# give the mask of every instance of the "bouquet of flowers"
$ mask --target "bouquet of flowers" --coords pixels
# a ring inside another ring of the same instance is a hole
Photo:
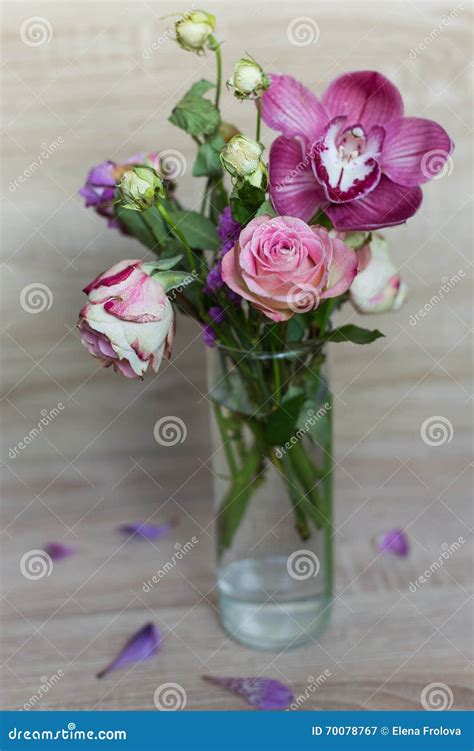
[[[239,531],[256,503],[267,478],[273,472],[289,501],[296,538],[280,545],[283,558],[282,576],[292,578],[296,598],[331,595],[331,395],[324,368],[328,343],[368,344],[383,334],[354,325],[334,327],[331,316],[345,303],[364,314],[397,310],[408,292],[389,256],[387,244],[379,230],[405,222],[416,213],[422,202],[421,185],[439,174],[454,147],[444,128],[430,120],[404,116],[402,97],[394,84],[377,71],[358,71],[341,75],[329,85],[321,98],[290,76],[267,72],[249,55],[237,61],[227,82],[227,92],[255,108],[255,134],[243,133],[222,119],[222,48],[215,35],[215,17],[199,9],[178,17],[175,26],[176,40],[183,49],[199,55],[211,51],[216,59],[217,81],[198,80],[175,105],[168,122],[188,133],[197,146],[192,175],[205,181],[200,212],[185,210],[179,200],[171,162],[158,152],[139,153],[120,164],[106,160],[91,170],[80,193],[113,229],[136,239],[147,249],[147,260],[122,260],[83,289],[89,300],[80,312],[79,331],[89,353],[128,378],[142,378],[150,366],[156,372],[163,357],[171,357],[176,311],[195,318],[202,327],[204,344],[214,352],[216,370],[211,392],[222,457],[215,477],[223,486],[217,509],[218,550],[222,576],[221,595],[236,600],[248,583],[249,544],[245,553],[236,549]],[[266,582],[278,563],[267,547],[250,571]],[[320,562],[325,562],[322,589],[310,591],[303,567]],[[277,133],[266,158],[261,138],[261,121]],[[291,558],[304,540],[306,559]],[[223,619],[230,631],[236,627],[231,615]],[[246,641],[262,644],[256,630]]]

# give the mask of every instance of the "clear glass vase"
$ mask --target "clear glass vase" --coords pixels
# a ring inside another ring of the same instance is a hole
[[[218,346],[209,352],[210,395],[213,405],[212,433],[218,596],[221,621],[225,630],[238,641],[259,649],[280,649],[299,645],[320,635],[327,625],[331,606],[333,569],[332,549],[332,400],[326,370],[326,358],[321,342],[311,340],[280,352],[252,351],[246,352]]]

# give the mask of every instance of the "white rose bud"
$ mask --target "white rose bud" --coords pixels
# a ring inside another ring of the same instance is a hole
[[[350,299],[356,309],[362,313],[380,313],[399,309],[402,305],[406,298],[408,289],[406,284],[402,282],[398,271],[389,258],[388,247],[387,243],[381,234],[374,233],[370,242],[357,251],[358,263],[358,272],[350,288]]]
[[[230,174],[234,182],[247,182],[257,187],[261,187],[263,183],[267,181],[267,170],[261,158],[264,148],[260,143],[242,135],[235,135],[227,144],[221,152],[220,157],[222,163],[227,172]]]
[[[202,53],[206,44],[213,32],[215,27],[215,17],[212,15],[200,10],[196,10],[191,13],[187,12],[178,19],[175,24],[176,40],[183,49],[198,53]]]
[[[235,96],[240,99],[245,99],[258,98],[265,90],[269,88],[271,81],[257,62],[252,59],[246,58],[242,58],[235,64],[233,73],[227,82],[227,86],[233,89]]]
[[[162,181],[153,168],[142,166],[124,172],[119,186],[124,208],[126,208],[138,211],[143,211],[153,206],[157,197],[165,197],[165,193]]]

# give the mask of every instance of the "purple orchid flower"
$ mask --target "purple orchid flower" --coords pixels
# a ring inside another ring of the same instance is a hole
[[[378,548],[380,552],[393,554],[399,557],[406,557],[409,552],[409,544],[408,539],[403,529],[393,529],[384,534],[378,541]]]
[[[398,90],[384,75],[371,71],[359,71],[342,75],[331,83],[320,101],[311,91],[290,76],[272,74],[271,86],[262,96],[262,118],[268,126],[283,133],[273,143],[270,152],[269,171],[271,200],[279,214],[296,216],[308,222],[319,210],[324,211],[338,230],[370,230],[403,223],[417,211],[422,201],[420,185],[436,177],[443,168],[454,147],[450,138],[443,128],[431,120],[403,116],[403,102]]]
[[[120,525],[119,531],[126,535],[132,536],[149,540],[159,539],[167,535],[174,525],[173,522],[166,522],[159,525],[148,523],[128,523]]]
[[[77,550],[73,547],[60,542],[49,542],[44,548],[45,551],[50,557],[53,561],[57,561],[65,559],[75,554]]]
[[[116,658],[97,674],[97,678],[102,678],[110,672],[127,664],[144,661],[152,657],[156,654],[160,647],[162,636],[161,632],[154,624],[150,622],[132,636],[127,642]]]
[[[203,679],[221,686],[228,690],[233,692],[244,698],[249,704],[261,710],[283,710],[290,706],[293,700],[293,694],[289,687],[274,679],[263,677],[240,678],[207,676],[202,676]]]

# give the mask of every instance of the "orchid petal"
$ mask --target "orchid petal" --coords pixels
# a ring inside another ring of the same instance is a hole
[[[394,119],[403,116],[403,102],[397,87],[381,74],[374,71],[356,71],[339,76],[331,83],[321,99],[331,118],[343,115],[347,116],[349,126],[360,123],[366,131],[375,125],[384,125]]]
[[[403,529],[393,529],[384,534],[378,541],[378,548],[381,553],[391,553],[399,557],[406,557],[409,553],[409,544],[408,539]]]
[[[154,656],[159,649],[162,636],[161,632],[154,624],[150,622],[132,636],[127,642],[116,658],[97,674],[97,678],[102,678],[110,672],[127,664],[139,662],[146,660]]]
[[[381,165],[384,172],[389,178],[400,185],[409,186],[419,185],[437,177],[445,168],[446,162],[455,146],[444,129],[434,121],[420,118],[400,118],[389,123],[386,127],[386,134],[381,161]]]
[[[167,535],[173,526],[174,526],[172,522],[165,522],[165,523],[158,525],[147,523],[127,523],[120,525],[119,530],[121,533],[131,536],[151,540],[159,539]]]
[[[270,152],[269,170],[270,182],[270,193],[273,205],[279,214],[294,216],[309,221],[317,211],[322,203],[326,201],[324,193],[313,174],[310,155],[298,139],[280,136],[273,142]]]
[[[270,678],[262,677],[238,678],[209,676],[202,676],[203,679],[220,686],[241,696],[251,705],[261,710],[272,710],[285,709],[289,707],[293,700],[293,694],[290,688],[279,681]]]
[[[325,208],[325,212],[331,220],[337,230],[353,231],[360,230],[372,230],[401,224],[416,213],[422,201],[422,190],[418,187],[403,187],[393,182],[383,175],[377,187],[369,194],[359,199],[341,204],[330,204]]]
[[[261,115],[264,122],[271,128],[280,132],[287,137],[302,135],[306,137],[309,141],[313,141],[317,138],[329,119],[325,109],[314,94],[302,84],[290,76],[285,75],[271,74],[271,84],[268,90],[264,92],[261,101]]]

